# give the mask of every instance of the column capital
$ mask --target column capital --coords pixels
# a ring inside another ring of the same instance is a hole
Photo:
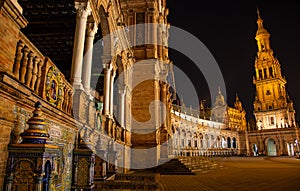
[[[86,35],[87,37],[91,37],[95,38],[94,37],[97,32],[98,28],[96,22],[88,22],[87,25],[86,31]]]
[[[87,1],[75,1],[75,6],[74,6],[77,12],[77,17],[81,17],[86,19],[91,13],[92,9],[91,10],[90,3]]]
[[[108,71],[112,70],[112,65],[109,63],[105,64],[103,64],[103,68],[107,70],[104,71]]]
[[[119,94],[125,94],[126,92],[127,87],[126,86],[125,84],[119,84],[117,85]]]

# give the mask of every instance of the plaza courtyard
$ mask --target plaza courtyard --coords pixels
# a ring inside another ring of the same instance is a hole
[[[211,159],[220,165],[218,168],[208,171],[201,171],[194,173],[197,175],[160,175],[160,182],[161,190],[166,191],[208,191],[242,191],[246,190],[257,191],[295,191],[300,190],[300,160],[292,157],[219,157]]]

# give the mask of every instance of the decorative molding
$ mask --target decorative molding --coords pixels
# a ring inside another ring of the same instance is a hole
[[[83,18],[87,19],[87,17],[91,14],[92,8],[91,10],[90,3],[88,2],[81,2],[75,1],[75,6],[74,6],[77,12],[77,18]]]
[[[18,28],[25,28],[27,26],[28,22],[24,16],[22,14],[22,8],[18,6],[19,4],[10,0],[4,0],[0,2],[0,6],[1,10],[3,7],[4,9],[8,14],[10,17],[16,24]]]

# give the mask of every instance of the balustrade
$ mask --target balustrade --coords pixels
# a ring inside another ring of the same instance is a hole
[[[19,41],[16,46],[16,51],[14,63],[13,71],[12,71],[16,79],[29,88],[32,92],[41,97],[46,101],[67,113],[71,114],[72,107],[72,103],[73,89],[70,83],[66,80],[64,75],[60,72],[52,61],[47,57],[40,53],[38,49],[22,34],[20,34],[21,37]]]

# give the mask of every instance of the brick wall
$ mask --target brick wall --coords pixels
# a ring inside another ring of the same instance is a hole
[[[6,11],[2,6],[0,9],[0,71],[7,71],[12,72],[16,50],[17,43],[18,41],[19,29],[16,25],[16,24],[10,17]]]
[[[4,180],[6,167],[7,157],[8,152],[7,151],[7,146],[10,140],[10,134],[12,127],[13,129],[14,113],[14,102],[7,97],[0,93],[0,100],[1,98],[0,105],[0,154],[0,186],[1,184],[0,189],[1,191]]]

